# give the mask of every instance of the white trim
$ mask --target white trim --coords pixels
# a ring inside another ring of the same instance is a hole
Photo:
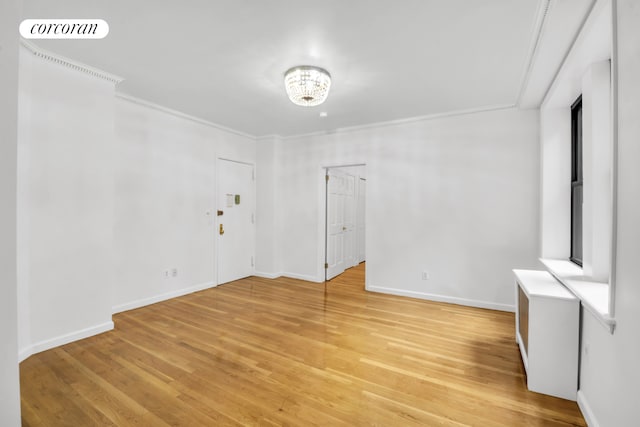
[[[554,91],[556,90],[560,75],[565,65],[569,61],[570,57],[574,55],[573,52],[579,41],[585,28],[597,14],[595,12],[596,4],[602,5],[604,2],[592,1],[592,2],[570,45],[553,77],[553,78],[544,95],[539,109],[541,109],[546,107]]]
[[[18,361],[19,363],[23,361],[35,353],[33,350],[33,346],[30,345],[20,350],[18,354]]]
[[[366,166],[366,162],[357,162],[349,163],[349,162],[343,165],[336,165],[320,166],[324,169],[331,169],[348,168]]]
[[[255,140],[258,138],[256,136],[249,134],[230,128],[182,112],[145,100],[120,92],[116,92],[115,96],[120,99],[159,111],[184,119],[192,121],[196,123],[212,127],[219,130]]]
[[[521,80],[520,88],[517,99],[517,105],[520,106],[522,101],[523,96],[528,86],[531,74],[539,49],[540,43],[547,21],[548,14],[551,7],[551,0],[540,0],[535,23],[533,27],[533,32],[526,65]]]
[[[141,299],[118,305],[112,307],[112,313],[114,314],[138,308],[185,295],[207,289],[216,287],[215,283],[211,282],[201,284],[173,291],[150,297]]]
[[[313,276],[294,273],[287,272],[283,272],[282,275],[284,277],[296,279],[310,282],[319,283],[324,283],[324,282],[323,278],[321,278]]]
[[[368,291],[395,295],[415,298],[433,301],[442,302],[466,306],[510,312],[515,312],[515,306],[513,305],[503,304],[485,301],[468,299],[441,295],[410,291],[399,289],[367,285],[364,289]]]
[[[427,121],[444,118],[495,111],[518,108],[516,104],[501,104],[489,106],[460,110],[454,110],[446,112],[387,121],[377,122],[361,125],[339,128],[332,130],[314,132],[280,137],[283,140],[287,140],[325,135],[346,133],[392,126],[402,125],[415,122],[423,121]]]
[[[612,148],[611,155],[612,159],[611,168],[611,221],[610,261],[609,284],[610,288],[609,293],[609,304],[608,309],[610,316],[615,317],[615,296],[617,276],[617,243],[618,227],[617,223],[618,213],[618,107],[618,47],[617,0],[611,0],[612,35],[611,58],[611,116]]]
[[[30,345],[25,348],[20,350],[18,357],[20,362],[34,354],[86,338],[114,329],[114,325],[113,321],[109,321],[94,326],[77,331],[69,333],[53,338],[41,341]]]
[[[269,135],[255,136],[256,142],[265,141],[271,141],[278,140],[282,138],[280,135],[276,134],[267,134]]]
[[[122,82],[123,78],[96,68],[87,65],[82,63],[65,57],[43,49],[24,39],[21,39],[21,45],[25,48],[32,54],[37,57],[75,70],[101,79],[109,81],[115,84]]]
[[[269,279],[274,279],[278,278],[282,276],[282,273],[270,273],[255,271],[253,275],[257,277]]]
[[[223,157],[217,157],[218,160],[228,161],[229,162],[236,163],[248,166],[255,168],[255,163],[253,162],[240,160],[236,160],[231,158]]]
[[[548,272],[552,274],[555,279],[568,289],[577,297],[581,300],[582,306],[597,319],[599,323],[607,329],[613,335],[617,321],[601,306],[609,307],[608,300],[611,296],[609,284],[602,282],[597,282],[591,281],[589,277],[583,276],[582,269],[575,264],[568,260],[559,260],[539,258],[539,261],[544,265]],[[606,293],[606,298],[600,298],[603,293]]]
[[[143,106],[147,107],[188,120],[234,134],[252,139],[258,142],[262,140],[273,139],[288,140],[316,136],[321,136],[330,134],[345,133],[391,126],[401,125],[414,122],[434,120],[435,119],[510,109],[518,108],[517,104],[501,104],[469,109],[459,110],[453,110],[448,112],[438,113],[427,115],[366,124],[308,133],[283,136],[278,134],[254,135],[220,125],[161,105],[120,92],[116,92],[115,97]]]
[[[581,390],[578,390],[577,395],[577,403],[584,417],[586,422],[589,427],[600,427],[600,425],[597,421],[594,414],[592,409],[587,400],[584,394]]]

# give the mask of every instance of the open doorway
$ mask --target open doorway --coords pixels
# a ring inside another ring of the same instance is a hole
[[[366,168],[364,164],[326,168],[325,180],[326,184],[325,223],[325,282],[342,274],[347,270],[360,265],[366,261],[365,237],[366,233]]]

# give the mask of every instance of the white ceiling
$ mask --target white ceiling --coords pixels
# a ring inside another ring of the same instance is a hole
[[[184,0],[24,0],[24,18],[101,18],[109,22],[110,32],[104,40],[37,40],[37,46],[125,78],[118,91],[255,136],[270,135],[288,136],[455,111],[516,104],[524,81],[536,35],[537,19],[543,0],[322,0]],[[332,88],[327,101],[319,107],[297,107],[287,99],[282,81],[284,72],[294,65],[314,65],[326,68],[333,76]],[[321,110],[329,113],[327,118],[318,117]]]

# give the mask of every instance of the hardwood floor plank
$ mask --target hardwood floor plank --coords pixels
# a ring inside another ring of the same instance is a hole
[[[197,426],[279,425],[492,426],[586,426],[576,403],[527,391],[524,371],[514,336],[514,314],[365,292],[363,264],[322,285],[286,278],[270,279],[251,277],[208,290],[115,315],[113,331],[32,356],[21,364],[23,425],[44,426],[73,425],[174,425]]]

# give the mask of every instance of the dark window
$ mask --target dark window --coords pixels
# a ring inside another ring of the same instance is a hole
[[[571,123],[572,145],[571,156],[572,160],[571,167],[571,249],[570,260],[582,267],[583,251],[582,226],[583,220],[582,206],[583,202],[583,149],[582,138],[583,134],[582,129],[582,101],[580,96],[571,107]]]

